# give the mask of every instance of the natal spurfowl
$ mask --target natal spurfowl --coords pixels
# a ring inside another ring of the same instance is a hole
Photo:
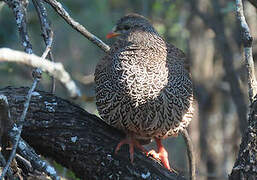
[[[188,126],[193,114],[193,88],[191,78],[189,73],[187,60],[183,52],[172,44],[168,44],[158,33],[145,17],[135,14],[129,14],[120,19],[114,28],[112,32],[107,35],[107,38],[117,37],[117,40],[111,48],[110,51],[98,64],[95,71],[96,93],[96,104],[100,115],[105,122],[115,127],[124,131],[127,135],[126,139],[122,140],[116,147],[116,153],[123,144],[129,144],[130,148],[130,158],[133,162],[134,145],[144,151],[146,151],[139,142],[140,139],[155,139],[158,147],[157,154],[153,150],[149,153],[159,158],[165,167],[170,169],[167,152],[161,143],[161,140],[169,136],[177,136],[179,132],[183,130]]]

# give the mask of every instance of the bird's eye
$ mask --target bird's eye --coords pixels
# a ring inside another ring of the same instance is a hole
[[[124,27],[125,30],[129,30],[130,28],[130,26],[126,25]]]

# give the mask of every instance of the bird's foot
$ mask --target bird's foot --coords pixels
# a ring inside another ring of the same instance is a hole
[[[161,160],[159,155],[160,154],[155,151],[155,150],[151,150],[147,152],[147,156],[149,156],[149,155],[153,157],[154,159],[162,161]]]
[[[156,138],[156,140],[155,138],[158,149],[158,153],[154,150],[149,151],[147,154],[147,156],[151,155],[154,158],[158,160],[160,160],[164,167],[165,167],[169,170],[171,171],[171,170],[168,158],[168,153],[164,147],[161,142],[161,140]]]
[[[131,136],[127,136],[126,138],[121,141],[120,141],[115,150],[115,154],[117,154],[117,153],[120,149],[122,145],[127,144],[129,145],[130,159],[132,164],[134,160],[134,147],[136,147],[145,153],[147,153],[146,149],[133,137]]]
[[[168,154],[166,150],[162,152],[157,153],[155,150],[152,150],[148,152],[147,155],[147,156],[151,155],[153,158],[158,160],[161,161],[161,162],[163,165],[165,167],[169,170],[171,170],[169,163],[168,156]]]

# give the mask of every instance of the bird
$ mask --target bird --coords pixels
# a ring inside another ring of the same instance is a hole
[[[125,143],[129,145],[130,160],[133,164],[134,158],[134,148],[138,148],[148,155],[150,155],[160,160],[164,167],[171,170],[168,158],[168,153],[161,141],[168,137],[176,137],[180,132],[187,128],[193,116],[193,86],[189,66],[189,61],[183,51],[173,45],[166,42],[159,34],[147,18],[138,14],[132,13],[126,15],[119,20],[113,28],[111,32],[106,35],[106,39],[115,38],[116,40],[111,47],[109,52],[100,60],[96,66],[95,72],[96,94],[96,103],[97,109],[103,121],[112,126],[125,132],[126,137],[120,141],[115,150],[116,154]],[[152,150],[148,152],[139,141],[155,140],[157,145],[157,151]]]

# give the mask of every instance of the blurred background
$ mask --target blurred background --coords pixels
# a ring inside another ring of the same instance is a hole
[[[192,77],[194,81],[196,114],[189,128],[193,141],[197,159],[197,180],[220,180],[227,179],[235,161],[239,147],[241,136],[247,125],[248,104],[249,106],[245,66],[242,54],[243,50],[240,35],[240,30],[235,15],[235,2],[231,0],[132,0],[128,1],[112,0],[82,0],[70,1],[60,1],[72,17],[83,25],[91,32],[110,45],[114,41],[105,39],[105,35],[110,31],[118,19],[127,13],[134,12],[141,14],[149,18],[157,30],[166,40],[184,51],[190,60]],[[81,89],[84,97],[74,101],[91,113],[97,114],[95,103],[93,75],[96,65],[100,58],[104,56],[104,52],[81,35],[64,22],[51,7],[47,5],[48,16],[54,33],[54,44],[52,49],[55,61],[63,63]],[[11,10],[2,2],[0,8],[0,47],[7,47],[18,50],[23,50],[20,42],[14,17]],[[8,86],[28,86],[32,85],[31,69],[27,67],[10,63],[0,63],[0,88]],[[184,172],[188,172],[185,145],[182,137],[165,139],[164,145],[168,148],[171,165],[174,169]],[[34,53],[41,56],[45,48],[37,15],[31,2],[28,8],[28,29]],[[244,1],[245,13],[254,41],[253,54],[257,55],[256,41],[257,31],[257,19],[256,8],[247,1]],[[38,88],[45,91],[49,91],[51,86],[51,79],[45,73]],[[56,95],[68,99],[68,95],[61,84],[57,82]],[[60,167],[60,173],[70,179],[76,179]],[[150,144],[149,149],[156,147]]]

